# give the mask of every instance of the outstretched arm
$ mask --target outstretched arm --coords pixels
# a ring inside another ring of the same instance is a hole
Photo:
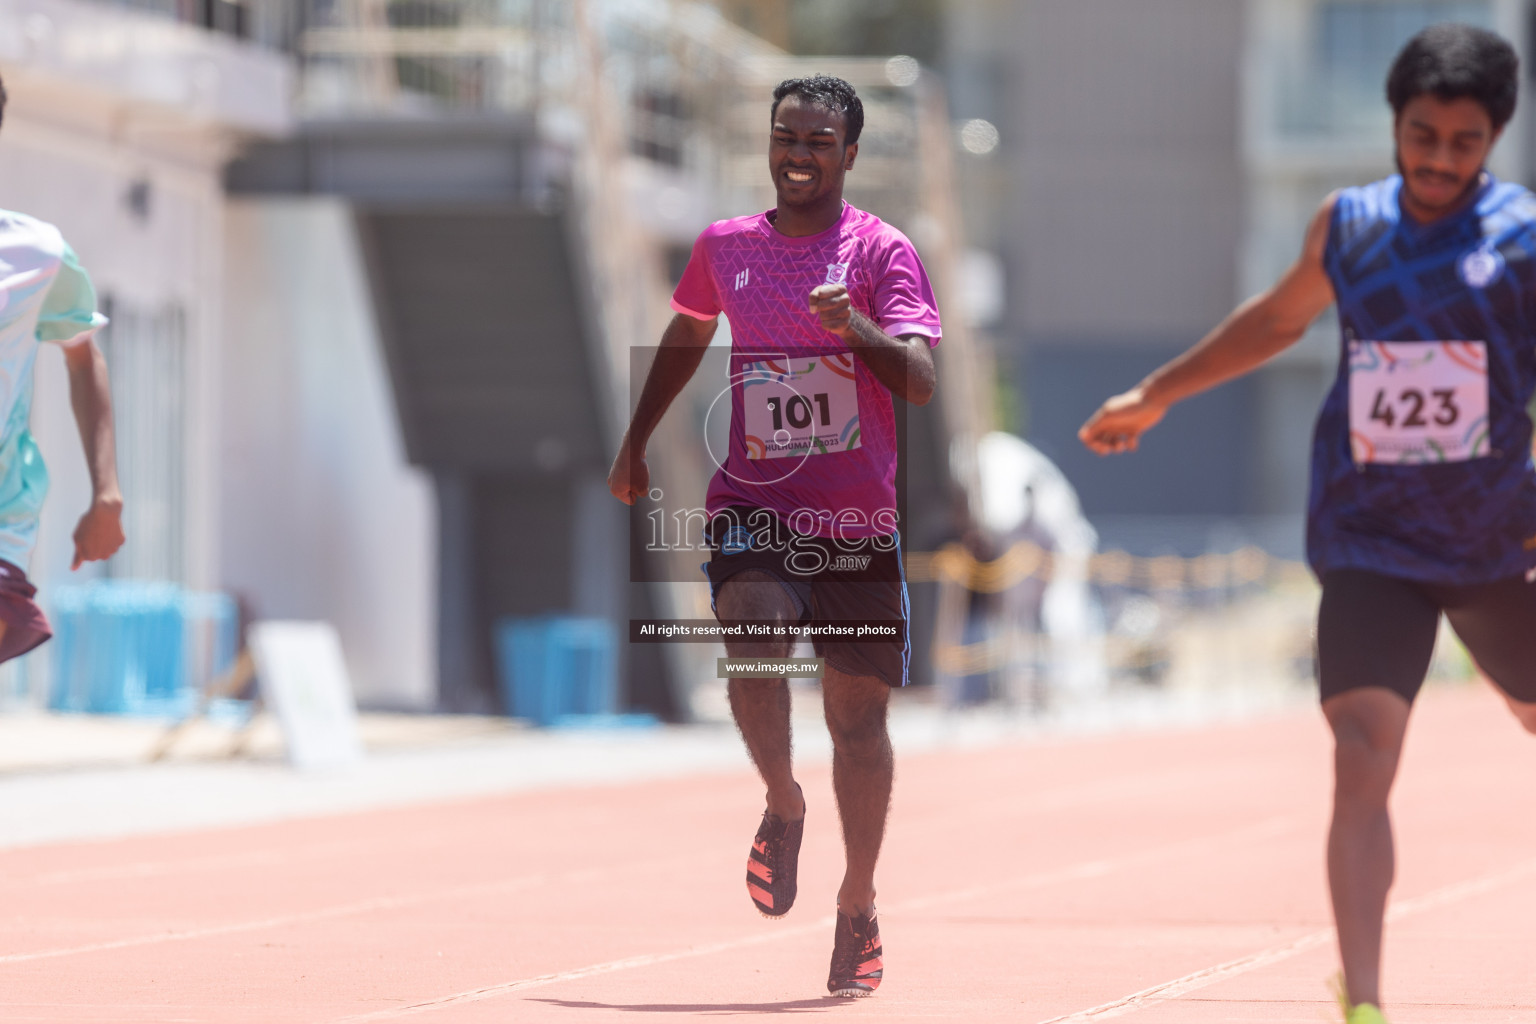
[[[649,491],[649,472],[645,457],[645,449],[649,439],[669,406],[695,373],[717,328],[718,318],[703,320],[684,314],[676,314],[666,329],[608,478],[611,494],[630,505]]]
[[[92,502],[74,530],[75,551],[71,568],[78,569],[84,562],[108,559],[123,545],[124,535],[121,520],[123,501],[117,477],[111,395],[105,360],[94,340],[88,337],[62,345],[69,380],[71,403],[81,438],[92,486]]]
[[[1301,256],[1270,289],[1240,304],[1227,318],[1189,350],[1153,372],[1137,386],[1106,401],[1078,432],[1083,443],[1100,455],[1136,450],[1141,435],[1158,423],[1171,405],[1252,370],[1300,339],[1312,321],[1334,301],[1332,288],[1322,264],[1335,197],[1331,195],[1315,214],[1309,226]]]
[[[850,349],[893,394],[915,405],[924,405],[932,398],[936,385],[936,372],[930,339],[920,335],[889,336],[868,317],[853,309],[846,285],[823,284],[810,293],[810,310],[818,315],[823,328],[844,338]]]

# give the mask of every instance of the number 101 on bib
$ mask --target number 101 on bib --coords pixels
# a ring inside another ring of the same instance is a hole
[[[772,359],[742,364],[740,371],[743,401],[745,454],[748,459],[758,459],[831,454],[856,449],[861,445],[855,357],[847,353],[783,359]]]

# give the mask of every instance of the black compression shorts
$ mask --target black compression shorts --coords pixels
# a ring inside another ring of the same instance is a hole
[[[1317,629],[1318,673],[1322,700],[1353,689],[1372,686],[1389,688],[1411,702],[1415,698],[1427,673],[1442,611],[1478,666],[1499,687],[1519,702],[1536,702],[1536,585],[1519,576],[1487,584],[1457,585],[1424,583],[1361,570],[1345,569],[1325,573]]]
[[[887,639],[874,640],[818,634],[811,637],[816,654],[845,675],[879,678],[892,687],[906,686],[910,673],[909,605],[898,535],[842,541],[794,534],[786,530],[775,515],[766,509],[730,508],[712,517],[707,538],[712,558],[705,566],[713,599],[728,579],[754,569],[775,578],[795,602],[800,617],[797,625],[845,631],[878,627]]]

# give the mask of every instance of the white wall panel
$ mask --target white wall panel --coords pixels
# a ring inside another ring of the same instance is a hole
[[[436,698],[436,522],[430,480],[406,462],[352,218],[345,204],[327,198],[237,201],[226,209],[226,341],[220,390],[223,430],[220,441],[221,561],[223,586],[247,599],[261,617],[326,619],[339,629],[354,686],[362,702],[426,707]]]

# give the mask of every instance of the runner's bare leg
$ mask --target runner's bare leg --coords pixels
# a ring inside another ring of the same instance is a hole
[[[728,681],[728,695],[733,716],[750,755],[767,788],[767,811],[783,821],[803,819],[806,808],[792,771],[791,703],[786,679],[733,678]],[[790,625],[799,619],[792,599],[771,575],[753,569],[734,575],[717,589],[716,608],[721,622],[760,621]],[[787,640],[732,640],[725,644],[731,658],[783,658],[791,655],[794,643]]]
[[[846,871],[838,896],[838,909],[846,915],[868,914],[873,910],[875,898],[874,873],[886,826],[894,774],[894,757],[886,726],[890,687],[878,678],[846,675],[827,664],[823,680],[824,711],[834,747],[833,780],[845,843]]]
[[[1395,870],[1394,843],[1387,802],[1400,758],[1411,706],[1401,695],[1381,687],[1365,687],[1341,693],[1323,702],[1323,710],[1335,736],[1335,797],[1327,850],[1327,867],[1346,987],[1351,1004],[1368,1003],[1380,1005],[1380,969],[1385,907]]]

